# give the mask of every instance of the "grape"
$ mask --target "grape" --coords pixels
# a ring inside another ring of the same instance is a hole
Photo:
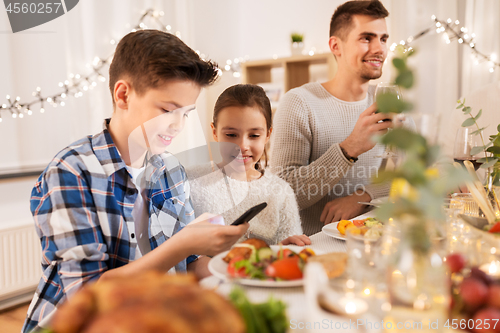
[[[460,295],[466,305],[471,308],[476,308],[480,306],[485,303],[488,297],[488,287],[481,281],[471,277],[467,277],[469,278],[464,279],[460,287]]]
[[[487,304],[492,307],[498,309],[500,309],[500,285],[494,284],[493,284],[489,286],[488,295]]]
[[[490,285],[492,282],[492,280],[490,276],[488,275],[483,271],[477,267],[472,267],[471,270],[470,276],[481,281],[487,285]]]
[[[452,273],[457,273],[461,271],[464,267],[466,263],[466,260],[462,254],[458,253],[454,253],[449,255],[446,257],[446,262],[448,265]]]

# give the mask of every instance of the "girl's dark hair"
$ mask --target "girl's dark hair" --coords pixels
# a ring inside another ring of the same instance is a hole
[[[270,102],[263,88],[259,86],[250,84],[237,84],[226,89],[218,98],[215,104],[213,118],[213,125],[216,129],[219,114],[224,109],[230,107],[257,107],[264,117],[266,121],[267,132],[268,134],[272,127],[272,112]],[[265,146],[264,151],[264,166],[261,162],[256,164],[256,169],[262,172],[268,162],[267,148]]]
[[[109,69],[109,87],[113,96],[115,83],[119,80],[125,78],[129,80],[132,87],[138,94],[142,94],[148,89],[155,88],[167,81],[173,79],[190,80],[202,87],[206,86],[216,81],[219,71],[216,63],[202,60],[199,55],[174,35],[157,30],[141,30],[128,34],[121,39],[116,48],[113,59]]]

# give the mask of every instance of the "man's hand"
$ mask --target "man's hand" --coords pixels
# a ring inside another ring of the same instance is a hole
[[[326,204],[320,217],[320,221],[326,225],[327,224],[338,221],[344,219],[350,219],[363,213],[367,206],[357,203],[360,202],[371,201],[371,197],[366,193],[361,194],[363,195],[354,194],[344,197],[335,199],[331,201]]]
[[[389,128],[393,126],[392,120],[385,120],[388,119],[392,119],[391,115],[379,113],[376,113],[377,109],[376,102],[362,112],[358,119],[352,132],[340,145],[350,157],[357,157],[363,153],[371,149],[375,146],[375,142],[372,140],[372,136],[385,134]]]
[[[309,237],[305,235],[295,235],[287,238],[280,242],[283,245],[288,245],[292,244],[300,246],[310,245],[311,243],[311,241]]]

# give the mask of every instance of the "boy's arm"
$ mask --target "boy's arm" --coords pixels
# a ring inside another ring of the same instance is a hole
[[[198,259],[192,262],[187,265],[187,270],[194,273],[199,280],[212,275],[208,269],[208,263],[210,260],[210,258],[205,256],[199,256]]]

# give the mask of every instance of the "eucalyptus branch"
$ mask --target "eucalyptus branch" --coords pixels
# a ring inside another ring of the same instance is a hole
[[[457,102],[459,104],[456,109],[461,109],[464,114],[470,117],[464,121],[461,126],[464,127],[469,127],[474,125],[478,129],[471,133],[473,135],[480,135],[482,146],[480,147],[473,147],[470,152],[472,156],[477,154],[480,152],[484,152],[485,157],[478,160],[479,163],[482,163],[480,167],[484,169],[488,169],[496,164],[500,160],[496,154],[499,149],[494,146],[498,146],[495,142],[496,137],[490,137],[490,141],[486,144],[483,134],[483,130],[487,127],[480,128],[477,120],[482,114],[482,109],[479,110],[476,116],[472,116],[472,108],[465,105],[465,97],[463,101],[459,100]],[[492,156],[488,157],[488,152],[492,154]]]

